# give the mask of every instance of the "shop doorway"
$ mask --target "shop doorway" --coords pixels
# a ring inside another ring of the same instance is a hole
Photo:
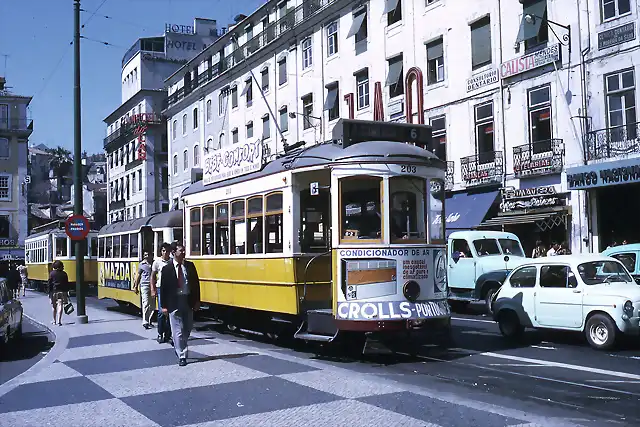
[[[638,214],[640,211],[640,184],[627,184],[607,187],[596,190],[596,194],[598,218],[598,230],[600,238],[600,252],[614,243],[620,245],[625,240],[629,243],[636,243],[640,242],[640,227],[638,219]]]
[[[570,238],[566,224],[570,224],[571,220],[569,215],[557,215],[537,222],[505,225],[505,231],[511,232],[517,235],[520,240],[525,252],[526,257],[531,257],[534,249],[538,240],[542,241],[548,250],[553,242],[560,244],[566,242],[571,248]]]

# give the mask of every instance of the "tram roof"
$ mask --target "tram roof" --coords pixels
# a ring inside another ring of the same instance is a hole
[[[160,228],[167,227],[171,228],[176,227],[182,227],[183,223],[182,216],[182,210],[175,210],[167,212],[153,214],[149,216],[125,221],[121,221],[109,224],[102,227],[99,232],[99,236],[107,235],[130,232],[138,232],[142,227]]]
[[[184,196],[239,183],[267,176],[287,170],[293,170],[301,168],[358,163],[389,163],[393,162],[404,163],[412,163],[419,162],[427,166],[435,167],[439,169],[446,169],[446,163],[429,151],[421,147],[401,142],[383,141],[368,141],[354,144],[344,148],[339,143],[330,142],[314,145],[308,148],[291,152],[282,157],[269,162],[259,171],[210,184],[205,186],[202,180],[196,182],[187,187],[181,194]]]
[[[51,234],[60,235],[66,236],[66,232],[65,229],[61,229],[55,228],[54,229],[50,229],[31,234],[26,237],[26,240],[30,240],[36,238],[44,236]],[[91,228],[90,233],[95,233],[99,231]]]

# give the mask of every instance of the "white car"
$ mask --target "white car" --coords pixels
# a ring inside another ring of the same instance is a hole
[[[595,254],[582,254],[536,258],[519,266],[512,271],[496,295],[493,304],[494,319],[498,322],[501,333],[508,338],[518,338],[526,328],[555,329],[584,332],[591,347],[604,350],[611,348],[620,334],[639,335],[640,303],[640,286],[636,283],[622,263],[614,258]]]

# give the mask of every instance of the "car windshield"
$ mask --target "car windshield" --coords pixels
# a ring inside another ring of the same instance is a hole
[[[632,283],[634,282],[620,262],[614,261],[593,261],[578,265],[578,271],[585,284],[592,285],[615,282],[623,282]]]
[[[517,240],[509,239],[499,239],[499,243],[502,249],[502,252],[506,255],[511,255],[515,256],[524,257],[524,254],[520,245]]]
[[[496,240],[494,239],[478,239],[473,242],[477,253],[480,257],[484,256],[493,255],[500,255],[501,253]]]

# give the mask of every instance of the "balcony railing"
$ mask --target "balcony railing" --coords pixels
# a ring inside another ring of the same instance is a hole
[[[33,123],[32,119],[26,119],[4,118],[0,118],[0,133],[9,133],[22,134],[26,133],[30,134],[33,130]]]
[[[491,151],[481,153],[474,155],[461,158],[461,170],[462,180],[469,186],[489,184],[500,182],[504,173],[504,159],[502,151]]]
[[[445,178],[445,189],[448,190],[452,190],[454,185],[454,171],[455,163],[452,161],[447,161],[447,166]]]
[[[128,119],[125,119],[117,129],[104,138],[104,147],[106,148],[108,145],[121,138],[130,137],[133,133],[135,129],[141,126],[163,125],[165,121],[163,116],[153,113],[144,113],[132,116]]]
[[[585,139],[585,154],[587,160],[593,160],[606,159],[625,156],[632,154],[640,154],[640,122],[632,124],[588,132]]]
[[[513,170],[516,177],[522,177],[553,173],[560,173],[563,167],[564,147],[563,139],[551,139],[549,140],[539,141],[514,147],[513,150]]]
[[[178,102],[194,90],[219,76],[221,74],[237,65],[281,36],[286,32],[298,26],[330,5],[340,0],[305,0],[301,5],[294,9],[290,9],[288,13],[277,21],[271,24],[264,30],[223,58],[218,63],[201,73],[187,85],[168,96],[163,108],[166,108]]]

